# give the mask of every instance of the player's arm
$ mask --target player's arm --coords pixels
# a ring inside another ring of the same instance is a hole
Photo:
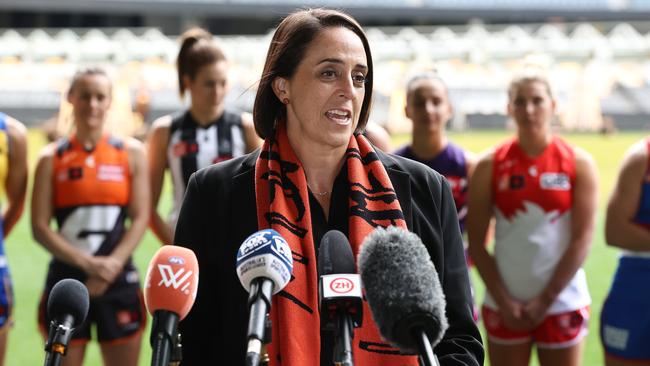
[[[5,189],[7,201],[3,215],[3,230],[5,237],[8,236],[15,224],[17,223],[23,212],[28,180],[27,145],[27,130],[21,123],[11,117],[7,119],[9,147],[9,163],[7,177],[5,183]]]
[[[148,137],[146,146],[147,150],[148,170],[150,189],[151,194],[150,199],[150,218],[149,227],[164,246],[172,243],[174,234],[173,229],[163,218],[158,212],[158,206],[163,186],[165,171],[168,165],[167,156],[167,148],[170,138],[171,116],[165,116],[154,122]]]
[[[246,153],[251,152],[262,145],[262,141],[257,134],[255,130],[252,114],[248,113],[242,113],[241,115],[243,131],[246,144]]]
[[[644,140],[632,146],[627,152],[623,159],[616,183],[608,204],[605,225],[605,237],[608,245],[634,251],[650,251],[650,231],[634,222],[634,218],[638,210],[641,198],[642,183],[648,168],[648,155],[647,146]]]
[[[131,138],[125,139],[128,151],[129,165],[131,177],[131,186],[130,199],[128,207],[128,212],[131,223],[114,250],[110,256],[120,261],[122,267],[124,266],[141,240],[144,233],[149,223],[150,203],[150,197],[149,190],[150,186],[144,147],[140,141]]]
[[[478,161],[478,157],[473,153],[469,151],[464,151],[464,155],[466,163],[466,171],[468,179],[469,180],[470,180],[476,168]]]
[[[533,326],[521,316],[523,304],[515,300],[511,297],[499,272],[495,259],[488,251],[485,245],[488,235],[493,213],[494,199],[492,191],[492,175],[494,153],[490,150],[479,159],[470,181],[468,204],[467,229],[468,235],[468,251],[477,268],[482,279],[489,292],[497,303],[498,309],[507,327],[514,330],[526,330]]]
[[[493,153],[488,153],[479,160],[470,182],[468,204],[467,228],[468,238],[468,250],[486,286],[500,307],[510,297],[506,289],[497,267],[495,260],[484,245],[491,220],[493,216],[492,212],[493,208],[492,179]]]

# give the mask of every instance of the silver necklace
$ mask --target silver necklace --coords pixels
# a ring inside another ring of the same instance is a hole
[[[330,191],[317,192],[312,189],[309,184],[307,184],[309,189],[310,189],[311,193],[317,196],[322,197],[330,193]]]

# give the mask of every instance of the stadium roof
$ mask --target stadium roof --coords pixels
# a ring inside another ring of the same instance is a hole
[[[389,21],[393,24],[415,24],[424,22],[447,23],[463,23],[470,19],[477,18],[489,22],[527,22],[561,18],[568,21],[585,20],[646,20],[650,11],[650,5],[647,1],[637,0],[626,1],[610,0],[576,0],[572,1],[558,0],[410,0],[277,0],[55,0],[2,0],[0,4],[0,9],[18,11],[118,14],[150,14],[184,16],[208,16],[217,18],[240,17],[252,19],[276,19],[296,8],[325,6],[344,9],[362,21],[377,20]]]

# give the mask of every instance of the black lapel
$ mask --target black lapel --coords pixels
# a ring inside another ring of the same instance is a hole
[[[412,230],[412,208],[411,201],[410,178],[409,174],[403,171],[387,167],[387,172],[397,195],[408,228]]]
[[[380,160],[385,167],[397,196],[408,227],[411,231],[413,227],[412,206],[412,199],[410,185],[410,175],[401,168],[394,159],[385,153],[376,150]]]
[[[254,181],[255,167],[256,160],[259,155],[259,150],[248,155],[246,159],[242,162],[242,166],[234,173],[232,180],[232,190],[231,198],[238,197],[237,202],[231,202],[232,220],[235,227],[231,229],[239,234],[234,236],[244,238],[258,230],[257,219],[257,211]]]

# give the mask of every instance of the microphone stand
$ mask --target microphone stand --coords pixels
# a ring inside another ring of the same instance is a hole
[[[426,333],[422,329],[414,330],[413,334],[418,344],[419,353],[421,364],[424,366],[440,366],[437,358],[434,353],[430,342]]]
[[[66,324],[73,324],[72,316],[68,315],[61,322],[51,321],[49,330],[48,339],[45,346],[46,355],[44,363],[45,366],[56,366],[60,365],[62,356],[65,356],[67,350],[67,346],[71,338],[73,329]]]
[[[336,332],[333,357],[335,366],[354,366],[352,347],[352,340],[354,335],[352,330],[353,328],[353,323],[351,318],[345,310],[339,309],[337,319]]]
[[[174,341],[174,343],[172,347],[171,355],[169,363],[169,366],[179,366],[182,360],[182,338],[180,333],[177,333],[177,335]]]
[[[167,366],[172,358],[173,348],[177,339],[177,328],[179,320],[179,316],[172,312],[159,309],[154,312],[152,324],[152,330],[150,338],[150,342],[152,347],[152,366]]]
[[[269,335],[266,329],[269,327],[268,314],[271,304],[271,300],[273,292],[273,282],[267,279],[254,279],[251,283],[248,302],[250,310],[248,329],[247,333],[248,335],[247,352],[245,362],[246,366],[259,366],[260,360],[262,345],[268,343]]]

